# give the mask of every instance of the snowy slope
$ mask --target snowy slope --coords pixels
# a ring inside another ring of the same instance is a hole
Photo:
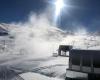
[[[5,70],[9,72],[5,72],[11,75],[14,74],[12,78],[12,80],[14,80],[14,77],[15,79],[18,75],[22,77],[23,79],[28,80],[33,80],[37,79],[38,80],[43,80],[41,79],[46,80],[64,80],[65,78],[66,68],[68,67],[67,62],[68,64],[68,58],[64,57],[51,57],[47,58],[35,59],[23,58],[26,57],[22,55],[22,56],[20,55],[19,57],[18,55],[6,56],[2,55],[2,58],[1,57],[0,61],[2,61],[0,65],[0,70],[2,65],[3,66],[5,67],[4,71]],[[4,58],[5,56],[5,59],[2,59]],[[8,69],[5,68],[7,67]],[[13,73],[8,73],[11,72]],[[9,80],[8,78],[7,80]],[[9,79],[9,76],[8,77]],[[11,80],[11,77],[10,78]]]
[[[7,29],[10,33],[10,35],[14,37],[13,39],[10,39],[8,35],[8,37],[0,37],[0,40],[4,40],[6,41],[5,43],[7,44],[1,44],[6,48],[2,51],[4,52],[0,52],[0,69],[1,67],[2,66],[6,66],[8,67],[16,73],[26,80],[35,80],[33,79],[42,80],[61,80],[65,78],[66,69],[68,66],[68,58],[64,57],[51,57],[52,53],[57,50],[59,45],[61,44],[68,45],[72,45],[75,47],[73,48],[84,49],[100,49],[100,37],[99,35],[85,34],[84,35],[79,33],[77,34],[64,31],[56,27],[48,26],[47,24],[43,24],[40,20],[39,24],[34,24],[33,26],[33,21],[31,24],[29,23],[22,25],[17,24],[19,25],[10,24],[10,25],[5,24],[1,24],[3,28]],[[7,46],[8,42],[11,46]],[[13,40],[12,41],[10,44],[9,40]],[[16,71],[20,70],[19,71],[19,72]],[[19,73],[20,71],[21,73],[21,74]],[[45,25],[47,26],[44,26]],[[12,44],[14,45],[11,45]]]
[[[54,78],[45,76],[40,74],[29,72],[27,73],[21,74],[20,76],[25,80],[61,80],[63,79]]]
[[[28,72],[20,74],[20,76],[26,80],[33,80],[31,79],[36,80],[34,79],[39,80],[43,80],[41,79],[46,80],[64,80],[65,79],[66,69],[68,66],[67,62],[68,64],[68,58],[64,57],[59,57],[53,59],[53,61],[51,56],[51,59],[47,61],[45,61],[41,63],[39,63],[41,64],[37,66],[39,67],[32,69],[34,70],[29,70],[32,72]]]

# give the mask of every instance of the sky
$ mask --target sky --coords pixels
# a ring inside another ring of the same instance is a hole
[[[60,23],[58,20],[58,24],[61,29],[73,29],[77,27],[75,26],[82,26],[86,28],[90,31],[99,31],[100,27],[99,28],[100,22],[100,0],[65,0],[65,5],[68,5],[73,6],[67,10],[68,9],[64,8],[61,14],[60,19]],[[50,9],[47,7],[54,6],[50,3],[48,2],[52,1],[52,2],[55,0],[0,0],[0,23],[4,23],[19,22],[21,21],[22,22],[26,21],[28,17],[31,12],[38,14],[44,13],[47,8]],[[53,16],[53,13],[52,14]]]

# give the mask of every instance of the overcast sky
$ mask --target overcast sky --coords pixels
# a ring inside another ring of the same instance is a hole
[[[60,19],[61,17],[60,24],[60,28],[65,29],[70,29],[75,28],[76,25],[83,26],[89,30],[92,31],[99,31],[100,27],[100,0],[65,0],[65,4],[67,5],[68,4],[74,7],[68,10],[65,8],[64,10],[66,11],[62,12]],[[54,0],[0,0],[0,23],[4,22],[2,23],[18,22],[27,20],[28,17],[31,12],[33,12],[37,14],[39,14],[43,13],[48,6],[49,5],[50,7],[50,5],[49,1],[53,1]],[[67,12],[68,11],[68,14],[64,12]]]

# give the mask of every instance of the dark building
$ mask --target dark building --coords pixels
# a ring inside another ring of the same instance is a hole
[[[70,45],[60,45],[58,51],[58,55],[60,56],[64,56],[62,55],[66,56],[66,52],[70,51],[72,48],[72,46]]]

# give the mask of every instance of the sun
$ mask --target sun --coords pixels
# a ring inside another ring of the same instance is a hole
[[[57,16],[59,16],[61,11],[64,7],[65,5],[63,0],[56,0],[55,3],[55,16],[59,17]]]
[[[60,15],[65,6],[64,0],[55,0],[54,4],[55,8],[54,15],[54,25],[56,25],[59,17],[60,17]]]
[[[53,25],[56,26],[59,24],[60,24],[61,20],[61,17],[62,13],[61,15],[62,12],[67,13],[70,7],[71,8],[72,7],[69,2],[69,0],[50,0],[49,3],[53,5],[52,9],[53,7],[52,11],[53,9]]]

